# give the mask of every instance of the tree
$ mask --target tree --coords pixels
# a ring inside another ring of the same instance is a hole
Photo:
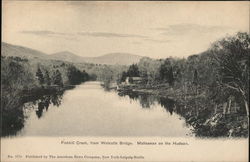
[[[88,80],[89,80],[89,74],[84,70],[80,71],[79,69],[72,65],[68,67],[67,71],[67,75],[69,83],[73,85],[76,85]]]
[[[121,82],[124,82],[125,81],[127,76],[127,72],[123,71],[121,76],[121,80],[120,78]]]
[[[44,79],[47,85],[51,85],[51,78],[50,78],[48,70],[45,70],[45,72]]]
[[[161,80],[167,80],[169,66],[170,64],[170,62],[166,59],[163,64],[161,64],[159,71]]]
[[[75,85],[81,83],[83,81],[84,81],[83,75],[82,75],[81,71],[74,66],[70,66],[68,69],[67,73],[68,79],[70,84]]]
[[[63,86],[63,83],[62,76],[59,70],[57,70],[54,72],[53,79],[53,83],[56,85]]]
[[[159,60],[155,60],[147,57],[143,57],[142,60],[141,58],[138,64],[139,72],[140,75],[143,79],[144,80],[148,83],[152,83],[157,80],[159,79],[159,70],[161,63]]]
[[[110,68],[106,67],[103,69],[102,76],[101,77],[104,83],[104,87],[107,88],[109,88],[111,83],[114,79],[114,77],[113,79],[114,73]]]
[[[168,72],[168,82],[170,86],[173,86],[174,85],[174,81],[173,70],[172,66],[171,66]]]
[[[37,71],[36,74],[36,75],[38,79],[40,84],[43,85],[44,83],[44,77],[42,72],[39,66]]]
[[[23,127],[24,121],[24,115],[22,107],[23,103],[23,95],[21,95],[23,90],[27,90],[31,89],[36,86],[36,79],[34,73],[32,73],[29,62],[21,58],[15,57],[1,57],[1,118],[2,126],[1,128],[3,136],[7,135],[14,134]]]
[[[193,83],[194,85],[198,85],[198,73],[196,68],[194,71],[193,79]]]
[[[198,89],[197,90],[198,82],[198,73],[196,68],[194,71],[193,79],[193,83],[195,87],[195,93],[197,96],[198,91],[197,93]]]
[[[182,59],[176,59],[173,65],[172,65],[174,74],[174,78],[177,83],[178,81],[181,85],[183,84],[183,80],[184,76],[183,75],[185,71],[186,60],[184,58]]]
[[[87,81],[88,81],[90,77],[88,73],[84,70],[81,72],[82,80],[82,82]]]
[[[250,37],[248,33],[237,33],[237,35],[235,36],[228,37],[214,43],[211,49],[212,54],[213,52],[214,59],[218,62],[219,66],[219,73],[221,77],[217,83],[225,90],[230,90],[241,96],[242,101],[243,101],[247,116],[249,116],[249,66],[250,44]]]
[[[137,65],[136,64],[132,64],[131,66],[130,64],[128,71],[127,70],[127,75],[130,77],[139,77],[139,70]]]
[[[162,65],[161,63],[160,70],[160,76],[161,80],[167,81],[169,84],[170,85],[172,86],[174,83],[174,81],[173,68],[171,64],[172,64],[170,60],[171,59],[166,59]]]

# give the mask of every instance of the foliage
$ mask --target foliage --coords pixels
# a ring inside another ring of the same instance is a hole
[[[45,73],[44,78],[45,82],[49,87],[51,84],[51,80],[48,70],[45,70]]]
[[[103,83],[104,81],[104,86],[105,88],[109,88],[109,87],[111,83],[114,79],[113,76],[114,78],[114,71],[107,67],[106,66],[103,70],[103,72],[101,76]]]
[[[249,67],[250,45],[250,38],[249,34],[245,33],[239,33],[235,36],[227,37],[214,43],[211,49],[210,49],[212,53],[214,58],[219,64],[218,73],[221,75],[218,75],[217,85],[221,90],[226,91],[234,91],[233,95],[240,95],[244,103],[247,115],[249,115]]]
[[[29,68],[30,64],[29,63],[26,59],[24,59],[13,57],[2,57],[1,55],[1,118],[3,135],[7,129],[8,130],[10,131],[13,129],[21,129],[23,126],[23,122],[24,120],[22,110],[20,107],[21,96],[20,93],[23,89],[30,89],[36,87],[35,75],[32,74]]]
[[[56,85],[63,86],[63,83],[62,76],[59,70],[57,70],[53,73],[52,80],[53,78],[53,83]]]
[[[159,80],[160,75],[159,73],[159,69],[161,65],[161,62],[159,60],[155,60],[147,57],[145,57],[141,59],[138,64],[139,71],[140,77],[142,77],[145,81],[146,79],[147,83],[153,83],[155,81]]]
[[[122,72],[120,80],[124,81],[127,76],[131,76],[131,74],[135,74],[138,76],[137,68],[138,66],[139,76],[143,78],[146,82],[140,84],[146,83],[147,88],[151,86],[153,87],[162,86],[174,88],[174,91],[180,93],[185,99],[189,96],[197,96],[201,95],[211,102],[210,105],[217,104],[218,106],[233,100],[229,99],[234,97],[233,101],[240,106],[240,111],[249,115],[249,66],[250,44],[250,37],[248,33],[238,33],[234,36],[230,36],[222,39],[216,42],[206,51],[200,54],[192,55],[185,59],[182,59],[170,57],[163,60],[162,59],[158,60],[152,59],[146,57],[142,58],[137,65],[131,65],[127,71]],[[193,104],[198,104],[194,102]]]
[[[194,71],[193,80],[193,84],[196,85],[198,84],[198,73],[196,68]]]
[[[68,66],[68,72],[67,72],[69,83],[73,85],[80,84],[80,83],[88,80],[89,79],[89,75],[84,71],[81,72],[81,71],[74,66],[70,66],[69,68]]]
[[[40,84],[43,85],[45,81],[44,82],[44,77],[42,72],[40,68],[39,67],[36,73],[36,75],[38,79]]]
[[[123,71],[121,75],[121,77],[120,82],[124,82],[125,81],[127,76],[128,76],[127,72]]]
[[[130,77],[139,77],[139,70],[137,64],[132,64],[131,66],[130,64],[128,71],[127,72],[127,76]]]

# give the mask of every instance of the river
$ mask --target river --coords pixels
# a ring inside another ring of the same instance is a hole
[[[26,103],[23,107],[25,119],[23,128],[17,132],[15,136],[154,136],[177,137],[193,136],[191,131],[191,127],[186,124],[185,119],[172,110],[176,108],[172,101],[156,98],[155,96],[135,95],[132,94],[128,95],[119,95],[117,91],[106,91],[100,84],[100,82],[87,82],[77,86],[73,89],[65,91],[64,93],[59,95],[46,97],[46,96],[39,100]]]

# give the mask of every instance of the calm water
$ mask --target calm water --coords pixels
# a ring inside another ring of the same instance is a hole
[[[106,91],[101,87],[99,82],[87,82],[65,92],[64,94],[52,96],[46,96],[36,102],[30,102],[25,104],[24,111],[26,117],[23,129],[18,132],[17,136],[173,136],[191,136],[191,128],[186,125],[184,119],[174,111],[176,108],[174,102],[170,100],[149,96],[134,94],[124,95],[126,94],[119,94],[115,91]]]

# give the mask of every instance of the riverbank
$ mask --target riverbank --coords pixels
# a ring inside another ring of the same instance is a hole
[[[41,103],[39,108],[41,109],[41,105],[45,106],[47,105],[43,103],[44,96],[47,96],[45,101],[49,101],[48,98],[49,96],[53,96],[53,102],[57,105],[57,101],[56,96],[59,95],[63,94],[65,90],[73,89],[76,86],[72,85],[67,85],[61,86],[55,85],[49,86],[44,86],[34,87],[32,88],[12,91],[1,96],[2,110],[2,121],[1,119],[2,129],[1,136],[4,136],[13,135],[17,132],[23,128],[25,119],[24,110],[23,105],[28,102],[33,102],[35,103],[38,99]]]
[[[120,85],[118,91],[121,92],[131,92],[131,91],[143,94],[155,95],[161,97],[165,97],[174,99],[176,97],[182,95],[179,93],[174,93],[173,89],[170,88],[170,87],[163,84],[154,86],[149,86],[141,84],[135,85],[135,84],[133,85]]]
[[[234,107],[224,103],[220,104],[217,104],[212,101],[204,91],[200,91],[199,93],[188,92],[190,93],[184,93],[182,89],[178,88],[170,87],[165,84],[152,85],[134,84],[132,85],[120,85],[118,89],[117,89],[119,94],[124,95],[134,93],[141,95],[152,95],[156,96],[160,98],[165,98],[165,100],[173,100],[176,108],[172,111],[174,111],[180,115],[185,118],[187,124],[191,125],[194,129],[193,131],[196,136],[201,137],[248,137],[248,119],[244,112],[238,110]],[[213,108],[216,107],[216,109]]]
[[[38,87],[30,89],[27,90],[27,89],[21,91],[20,94],[22,102],[24,103],[32,99],[33,100],[40,98],[41,96],[48,95],[56,93],[65,91],[66,90],[72,89],[76,86],[74,85],[66,85],[62,86],[54,85],[52,86],[46,86]]]

